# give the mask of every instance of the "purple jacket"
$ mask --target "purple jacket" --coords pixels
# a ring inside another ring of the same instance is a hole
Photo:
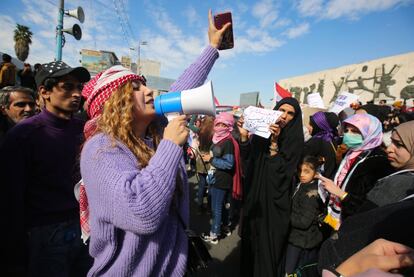
[[[187,238],[183,229],[180,224],[175,210],[170,207],[175,188],[175,177],[178,171],[183,177],[183,194],[179,200],[178,211],[188,225],[189,214],[188,185],[186,173],[182,156],[183,152],[182,148],[167,140],[162,140],[148,166],[142,169],[137,167],[137,160],[133,154],[126,146],[119,142],[112,148],[110,138],[104,134],[96,134],[84,146],[81,157],[81,173],[84,180],[89,202],[91,234],[90,243],[90,254],[94,259],[94,263],[87,276],[183,276],[186,270],[187,250]],[[195,63],[189,67],[170,89],[174,91],[197,87],[203,84],[215,61],[218,57],[218,52],[215,48],[207,47]]]

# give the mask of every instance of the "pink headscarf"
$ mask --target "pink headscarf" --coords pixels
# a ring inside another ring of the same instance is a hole
[[[363,138],[363,144],[357,148],[353,149],[349,149],[345,157],[345,164],[340,173],[337,179],[337,185],[341,186],[343,181],[343,180],[351,167],[354,160],[364,151],[368,150],[373,149],[381,145],[383,136],[381,122],[375,117],[371,115],[367,114],[356,114],[344,120],[344,124],[349,124],[355,126],[360,132]]]
[[[216,144],[225,139],[231,136],[231,133],[233,129],[234,121],[233,115],[230,114],[225,112],[222,112],[215,118],[214,123],[214,134],[212,140],[214,144]],[[220,127],[216,126],[220,123],[222,123],[226,125],[226,127]]]
[[[242,170],[240,156],[240,151],[238,143],[233,137],[231,133],[233,129],[234,119],[233,115],[228,113],[223,112],[219,114],[216,118],[214,122],[214,133],[212,141],[216,144],[226,139],[231,139],[234,149],[235,171],[233,176],[233,180],[232,197],[235,199],[240,200],[242,197],[242,189],[241,182]],[[221,127],[215,126],[220,123],[226,124],[226,127]]]
[[[369,114],[356,114],[351,116],[344,121],[344,123],[353,125],[361,132],[363,139],[363,144],[359,147],[352,151],[363,151],[375,148],[381,145],[383,136],[381,122],[375,117]]]

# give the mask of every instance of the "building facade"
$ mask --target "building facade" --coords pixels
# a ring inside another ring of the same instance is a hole
[[[140,71],[142,75],[147,76],[154,76],[159,77],[160,75],[161,63],[158,61],[151,60],[147,59],[141,59],[140,62]]]
[[[81,57],[82,55],[81,62],[82,66],[88,70],[93,77],[98,73],[111,67],[115,65],[120,65],[121,63],[114,52],[102,50],[99,51],[86,49],[81,49]]]

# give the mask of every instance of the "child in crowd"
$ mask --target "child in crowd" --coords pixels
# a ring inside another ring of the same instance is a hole
[[[318,215],[323,211],[323,204],[318,192],[318,181],[316,177],[323,162],[324,161],[313,156],[305,156],[300,164],[298,169],[300,181],[295,190],[292,198],[291,229],[287,250],[285,270],[288,276],[294,272],[298,267],[318,261],[317,260],[319,246],[323,239],[323,235],[319,228],[318,219]]]

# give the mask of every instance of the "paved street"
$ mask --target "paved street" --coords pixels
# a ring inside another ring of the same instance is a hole
[[[237,228],[233,231],[232,235],[219,241],[218,245],[214,245],[207,243],[210,253],[213,259],[208,269],[198,272],[195,276],[200,277],[239,276],[240,243],[240,239],[237,233]],[[190,200],[191,216],[190,225],[193,230],[200,234],[210,230],[210,215],[202,214],[197,214],[197,207],[194,201],[197,188],[197,179],[195,175],[192,177],[190,173],[189,184],[190,182]]]

